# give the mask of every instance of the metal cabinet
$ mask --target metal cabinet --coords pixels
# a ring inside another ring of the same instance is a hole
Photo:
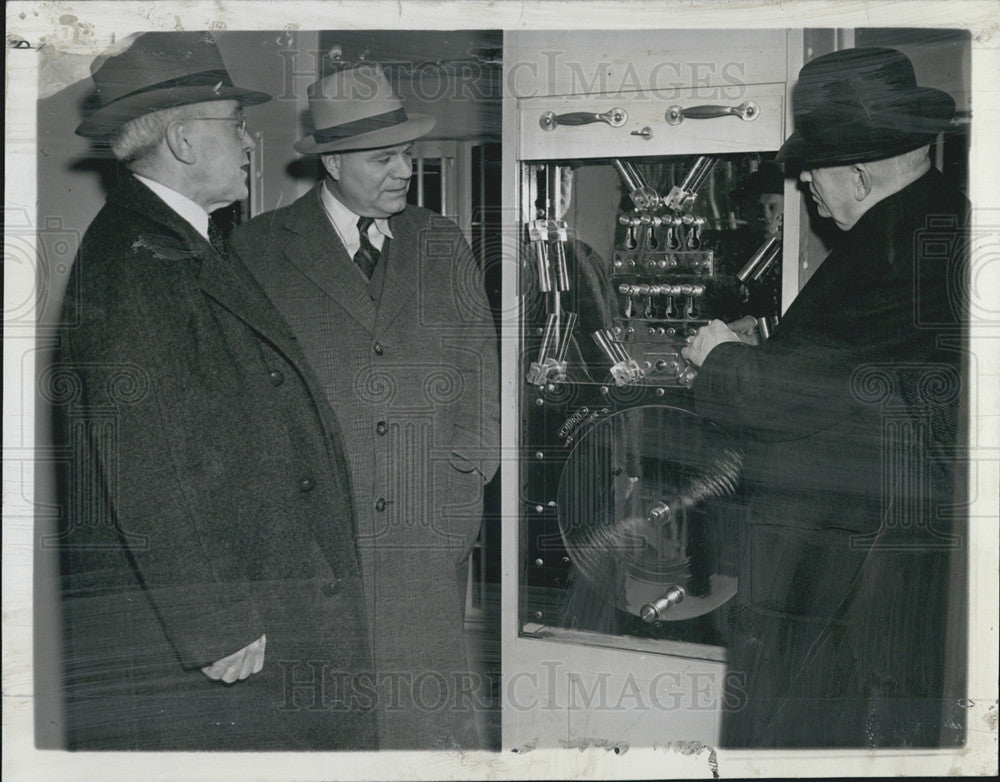
[[[763,339],[783,310],[783,271],[795,248],[782,241],[779,223],[764,224],[734,194],[772,159],[785,136],[790,35],[783,31],[741,31],[739,63],[720,35],[663,30],[596,33],[506,33],[504,82],[517,93],[505,105],[505,157],[504,182],[508,266],[505,284],[505,446],[519,458],[504,483],[504,745],[511,748],[600,742],[652,746],[674,741],[717,742],[723,700],[739,692],[726,684],[726,605],[735,591],[735,538],[740,511],[740,445],[694,415],[689,389],[697,370],[680,355],[687,338],[712,318],[755,317]],[[685,85],[664,76],[677,69],[708,75]],[[758,82],[730,77],[756,73]]]

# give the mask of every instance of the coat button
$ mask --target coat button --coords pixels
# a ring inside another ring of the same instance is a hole
[[[383,355],[384,351],[384,347],[381,343],[377,342],[373,346],[373,352],[379,356]]]
[[[379,435],[385,435],[388,430],[388,424],[384,421],[379,421],[376,426],[376,433]]]
[[[385,498],[380,498],[375,502],[375,507],[376,511],[380,512],[384,511],[387,504]]]
[[[278,370],[274,370],[269,373],[269,376],[274,386],[280,386],[284,381],[284,376],[282,372]]]
[[[308,492],[312,490],[315,486],[315,482],[312,478],[308,477],[304,477],[299,480],[299,485],[300,491],[304,492]]]
[[[325,596],[330,597],[337,594],[342,589],[342,579],[335,577],[333,581],[322,585],[321,592]]]

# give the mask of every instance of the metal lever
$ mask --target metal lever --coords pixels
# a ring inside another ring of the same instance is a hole
[[[691,210],[697,197],[697,191],[706,180],[716,164],[717,159],[706,156],[699,156],[680,185],[674,186],[663,200],[664,206],[674,211]]]
[[[738,281],[745,284],[750,279],[759,279],[763,274],[776,260],[781,250],[781,235],[772,235],[758,249],[745,265],[735,276]]]
[[[544,112],[541,116],[539,122],[541,128],[546,131],[551,131],[560,125],[569,126],[580,126],[602,121],[612,127],[622,127],[628,119],[628,115],[625,109],[616,106],[605,113],[573,112],[557,115],[551,111]]]
[[[644,374],[636,360],[631,358],[625,348],[615,341],[609,330],[604,329],[593,332],[591,336],[612,363],[611,374],[617,386],[622,386],[640,381]]]
[[[556,355],[556,364],[562,368],[562,372],[565,373],[566,363],[566,357],[573,331],[575,327],[578,317],[576,313],[570,312],[564,312],[565,318],[562,325],[561,336]]]
[[[613,159],[612,164],[618,172],[629,191],[630,197],[636,208],[641,211],[653,209],[659,205],[659,197],[655,190],[648,186],[639,170],[628,160]]]
[[[549,236],[548,227],[548,221],[542,219],[533,221],[529,225],[529,239],[534,247],[538,278],[538,287],[541,292],[546,293],[552,291],[552,280],[547,245]]]
[[[560,292],[566,292],[570,290],[569,274],[567,264],[565,247],[568,239],[567,225],[565,221],[550,221],[550,225],[556,236],[554,273],[555,281],[555,289]]]
[[[718,105],[702,105],[684,108],[678,105],[673,105],[668,108],[665,114],[665,119],[668,124],[673,125],[680,124],[685,118],[696,119],[709,119],[726,116],[736,116],[745,121],[753,121],[760,115],[760,105],[753,101],[747,101],[739,105],[730,107]]]
[[[532,362],[526,377],[527,382],[540,387],[555,382],[559,382],[565,379],[566,373],[565,354],[572,328],[576,321],[576,315],[571,313],[567,322],[568,328],[564,329],[561,343],[559,331],[559,317],[554,312],[548,316],[537,361]]]

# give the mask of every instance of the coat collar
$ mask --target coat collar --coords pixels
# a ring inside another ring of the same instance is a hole
[[[329,219],[321,201],[322,181],[288,209],[284,227],[294,235],[284,250],[285,257],[316,285],[356,320],[370,330],[374,331],[376,308],[369,296],[363,276],[359,274]]]
[[[202,291],[293,359],[299,354],[291,331],[248,270],[241,262],[224,258],[187,222],[149,189],[130,176],[109,196],[108,201],[123,209],[135,212],[145,220],[158,224],[164,231],[166,241],[181,248],[178,254],[199,261],[198,283]]]
[[[356,271],[322,204],[321,182],[289,208],[283,226],[295,235],[285,250],[286,258],[377,338],[398,316],[406,301],[416,293],[422,274],[421,238],[412,226],[412,206],[389,219],[389,224],[395,238],[388,243],[387,268],[381,299],[378,307],[371,301],[365,281]]]

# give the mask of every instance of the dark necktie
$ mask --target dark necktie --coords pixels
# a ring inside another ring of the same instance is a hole
[[[223,258],[228,259],[228,245],[223,235],[221,230],[216,222],[213,218],[209,217],[208,226],[208,234],[210,243]]]
[[[368,235],[368,229],[375,222],[373,217],[360,217],[357,223],[360,240],[360,247],[352,259],[364,274],[367,279],[371,278],[379,258],[379,251],[371,242]]]

